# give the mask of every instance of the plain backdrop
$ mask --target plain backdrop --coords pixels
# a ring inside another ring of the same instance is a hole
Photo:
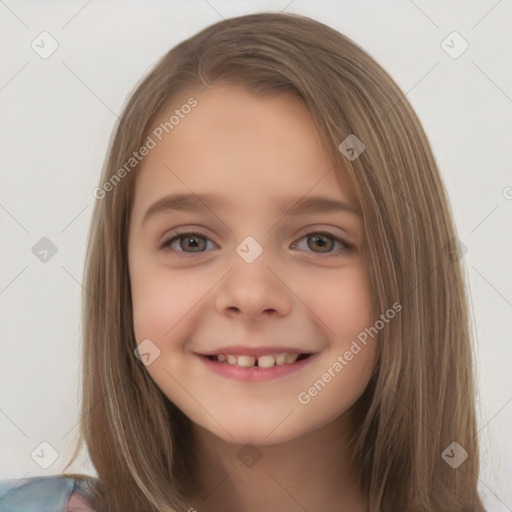
[[[227,0],[155,1],[27,1],[1,0],[0,5],[1,62],[0,71],[0,233],[0,478],[17,478],[61,473],[68,459],[77,433],[79,392],[80,296],[86,235],[95,199],[93,195],[113,126],[133,88],[152,65],[174,45],[219,20],[253,12],[282,10],[307,15],[344,33],[368,51],[394,78],[417,112],[429,137],[451,200],[460,240],[467,250],[464,256],[472,300],[479,393],[478,419],[482,464],[479,487],[490,512],[512,511],[512,366],[510,334],[512,325],[511,242],[512,185],[511,164],[512,63],[512,2],[491,0],[450,2],[418,0],[366,1],[241,1]],[[44,263],[36,251],[43,236],[49,239],[58,251]],[[85,455],[70,469],[96,475]],[[55,449],[57,459],[45,469],[36,454],[52,454]],[[59,47],[45,59],[40,54],[53,46]],[[454,59],[467,42],[468,48]]]

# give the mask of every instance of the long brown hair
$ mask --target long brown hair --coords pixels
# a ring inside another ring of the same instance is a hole
[[[376,311],[384,311],[397,300],[403,307],[399,321],[390,323],[379,335],[377,371],[355,406],[360,420],[353,439],[361,469],[361,484],[369,497],[370,511],[450,512],[485,511],[477,491],[479,456],[475,414],[474,370],[463,271],[457,250],[456,235],[449,204],[428,139],[408,100],[390,76],[356,43],[328,26],[296,14],[259,13],[220,21],[177,45],[164,56],[133,93],[116,128],[101,177],[101,185],[110,180],[111,186],[96,203],[89,236],[83,287],[83,387],[80,437],[68,468],[85,442],[99,479],[89,499],[98,512],[128,510],[169,512],[188,509],[185,497],[193,490],[192,470],[197,457],[190,435],[189,420],[165,397],[133,354],[137,343],[134,336],[127,254],[127,238],[137,167],[115,182],[111,178],[145,142],[158,115],[178,95],[207,87],[215,81],[237,84],[262,94],[299,93],[311,113],[339,178],[350,179],[356,190],[363,216],[366,236],[364,253]],[[365,144],[365,150],[355,159],[349,158],[337,148],[352,133]],[[442,455],[455,441],[469,455],[456,469]]]

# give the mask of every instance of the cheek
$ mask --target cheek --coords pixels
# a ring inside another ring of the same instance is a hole
[[[199,308],[201,299],[212,286],[212,276],[203,275],[204,279],[192,271],[172,272],[157,266],[141,265],[134,261],[130,272],[133,310],[133,318],[135,335],[138,342],[148,338],[163,349],[164,340],[175,338],[178,332],[194,320],[195,313]]]
[[[176,300],[169,291],[173,289],[167,286],[165,279],[156,279],[155,272],[140,272],[140,267],[134,266],[131,273],[131,284],[134,328],[136,337],[139,342],[145,338],[149,338],[156,342],[153,338],[158,338],[160,334],[172,327],[173,323],[173,315],[176,310]]]
[[[315,375],[309,381],[304,382],[298,401],[303,409],[313,416],[323,417],[325,421],[330,421],[349,409],[362,394],[370,379],[375,365],[377,345],[377,338],[370,338],[363,344],[357,337],[373,324],[371,293],[364,267],[347,268],[335,281],[323,282],[323,293],[321,293],[319,280],[318,287],[310,296],[315,299],[312,308],[321,320],[319,324],[323,328],[326,338],[330,341],[330,345]]]
[[[372,323],[372,305],[371,294],[367,278],[364,269],[360,264],[346,269],[335,278],[310,283],[314,290],[309,292],[312,308],[323,323],[323,328],[327,338],[332,340],[337,339],[336,343],[343,344],[348,343],[362,331]]]

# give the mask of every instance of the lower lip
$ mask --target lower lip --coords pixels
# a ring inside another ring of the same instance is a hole
[[[204,356],[199,356],[206,366],[215,373],[224,377],[240,381],[251,382],[262,382],[286,376],[303,368],[310,364],[316,357],[316,353],[307,358],[291,364],[277,365],[271,368],[264,368],[256,367],[246,368],[236,365],[232,365],[224,362],[220,362],[215,360],[211,360]]]

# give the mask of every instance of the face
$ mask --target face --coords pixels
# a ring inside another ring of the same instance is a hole
[[[161,390],[192,422],[230,443],[265,445],[281,443],[316,430],[343,415],[364,391],[374,366],[375,340],[362,344],[357,337],[372,324],[370,291],[361,253],[363,238],[362,220],[348,184],[340,185],[305,104],[293,94],[259,96],[233,85],[218,85],[192,95],[198,104],[168,132],[145,157],[138,172],[130,225],[128,250],[136,342],[147,352],[145,369]],[[156,123],[165,122],[192,94],[178,98]],[[201,200],[173,202],[167,196],[186,193]],[[314,197],[340,203],[337,208],[320,208],[328,202],[303,202]],[[220,353],[237,365],[205,357]],[[297,352],[310,355],[290,363]],[[243,364],[258,363],[258,367],[245,368]]]

